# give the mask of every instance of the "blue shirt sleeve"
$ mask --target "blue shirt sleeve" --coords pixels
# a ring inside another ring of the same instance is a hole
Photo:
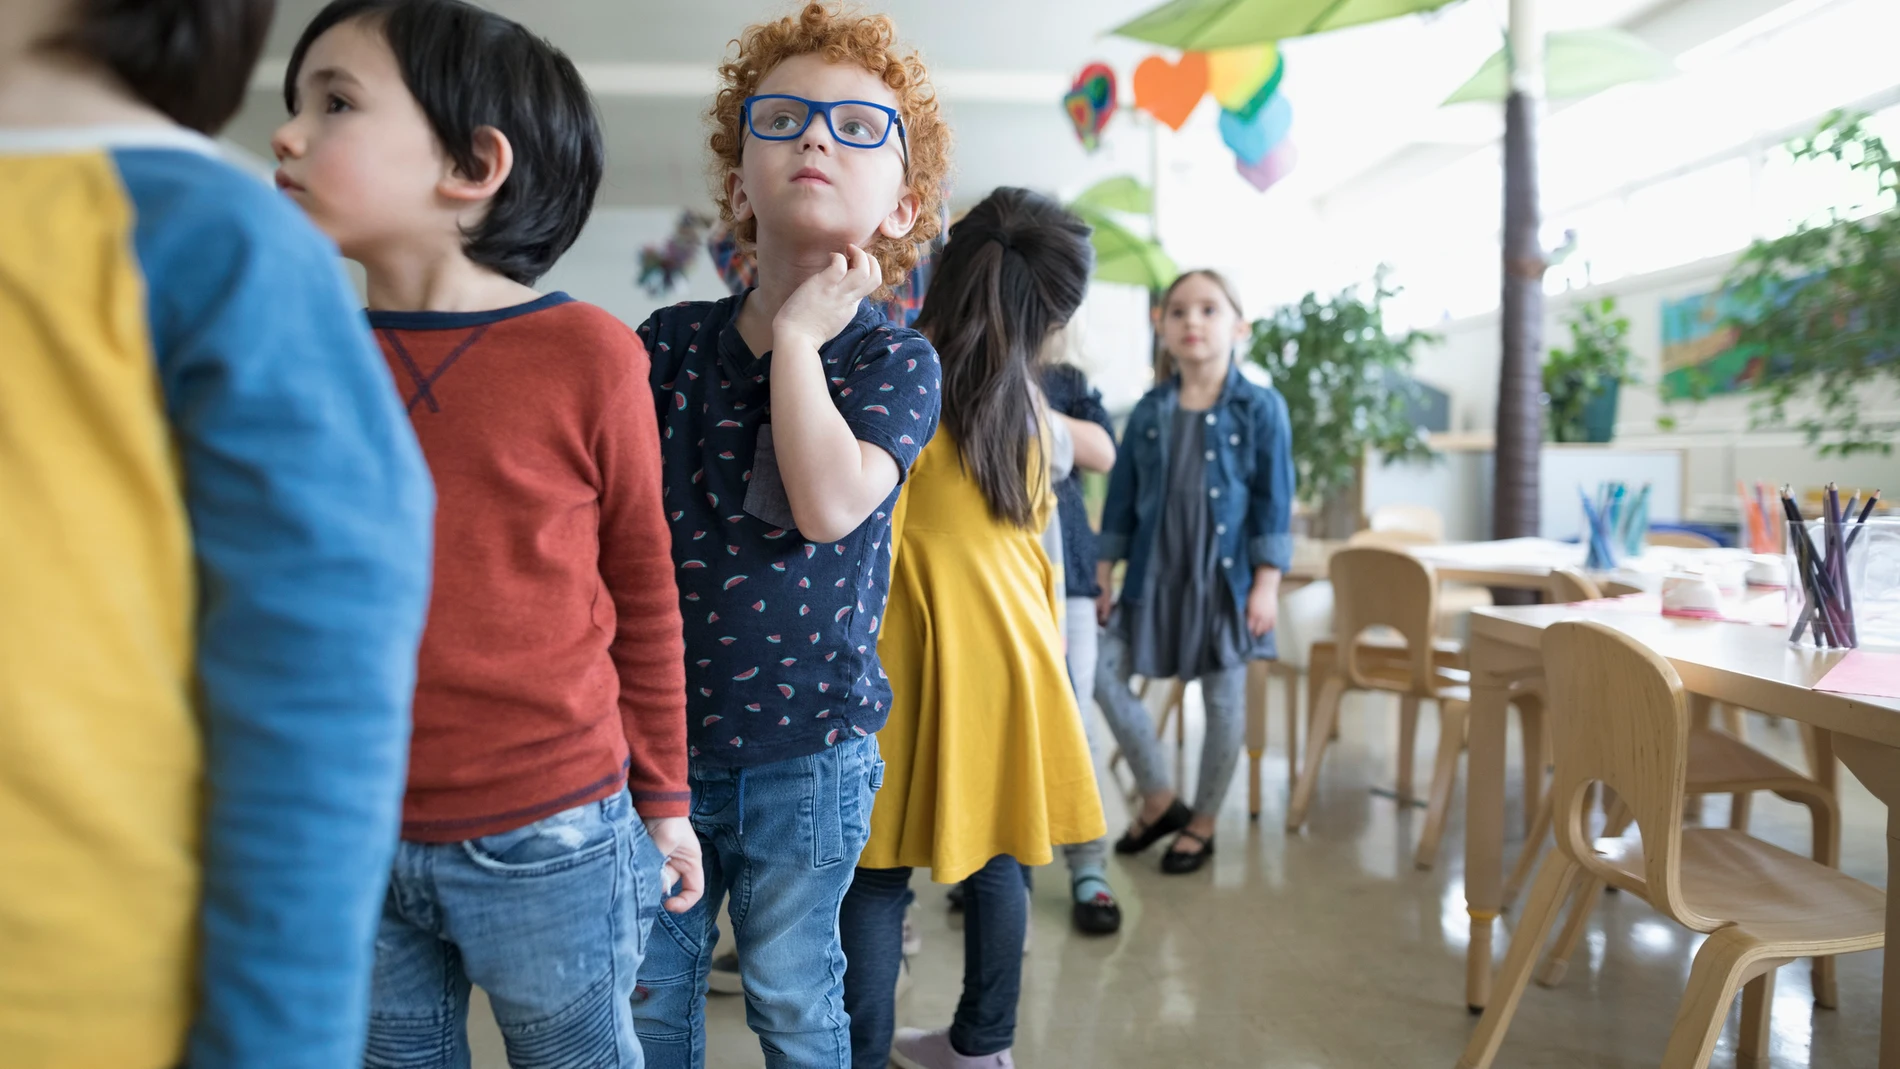
[[[117,161],[137,211],[136,250],[148,281],[151,337],[181,463],[198,571],[197,659],[207,778],[197,1013],[188,1039],[187,1062],[194,1069],[265,1065],[332,1069],[361,1059],[374,937],[397,836],[417,650],[428,594],[434,493],[418,447],[331,247],[294,208],[256,181],[215,161],[180,151],[124,151]]]
[[[1290,523],[1296,478],[1290,438],[1290,420],[1284,399],[1277,390],[1264,389],[1266,404],[1256,407],[1256,423],[1251,441],[1257,451],[1250,490],[1248,515],[1249,557],[1255,566],[1270,565],[1284,573],[1290,566],[1293,548]]]
[[[892,455],[898,464],[900,484],[907,479],[909,469],[936,432],[941,408],[941,373],[937,352],[921,334],[908,328],[886,327],[871,331],[859,345],[853,367],[845,372],[833,395],[843,417],[857,439],[876,445]]]

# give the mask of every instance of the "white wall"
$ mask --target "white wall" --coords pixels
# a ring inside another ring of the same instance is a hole
[[[637,284],[640,250],[647,245],[663,242],[672,232],[679,216],[678,209],[654,208],[597,208],[577,242],[535,287],[544,292],[562,290],[577,299],[601,306],[632,326],[638,326],[657,308],[681,300],[717,300],[729,293],[702,247],[683,285],[672,293],[659,297],[650,296]]]
[[[1808,486],[1834,480],[1850,487],[1900,486],[1900,457],[1823,458],[1796,431],[1751,430],[1748,394],[1725,395],[1697,404],[1678,402],[1665,408],[1655,388],[1661,374],[1661,306],[1666,301],[1715,290],[1733,257],[1723,257],[1551,297],[1547,302],[1546,343],[1557,347],[1568,343],[1566,323],[1578,303],[1614,295],[1620,314],[1629,318],[1638,384],[1620,392],[1616,445],[1626,448],[1683,449],[1686,457],[1687,511],[1690,518],[1714,518],[1728,505],[1736,479]],[[1498,369],[1501,349],[1499,318],[1496,312],[1451,322],[1436,329],[1445,340],[1422,353],[1415,370],[1419,378],[1452,394],[1452,427],[1470,432],[1494,428]],[[1900,397],[1886,377],[1863,400],[1863,418],[1900,421]],[[1676,431],[1661,431],[1656,418],[1666,412],[1678,420]]]

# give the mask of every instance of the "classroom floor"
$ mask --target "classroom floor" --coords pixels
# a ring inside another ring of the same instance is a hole
[[[1214,864],[1193,877],[1163,877],[1156,868],[1159,853],[1114,861],[1110,875],[1124,904],[1124,931],[1106,939],[1079,936],[1069,927],[1066,876],[1060,863],[1037,872],[1015,1060],[1026,1069],[1204,1066],[1261,1069],[1453,1069],[1473,1021],[1464,1007],[1463,795],[1460,789],[1437,868],[1415,871],[1411,857],[1423,811],[1404,812],[1370,788],[1392,783],[1397,706],[1371,696],[1351,698],[1305,832],[1291,836],[1283,830],[1286,776],[1277,705],[1267,767],[1267,808],[1257,824],[1247,820],[1244,763],[1221,817]],[[1658,1064],[1698,939],[1625,894],[1602,901],[1561,988],[1528,990],[1496,1064],[1511,1069],[1644,1069]],[[1841,959],[1839,1010],[1814,1008],[1805,961],[1782,968],[1773,1009],[1772,1067],[1873,1067],[1878,1045],[1880,955],[1867,953]],[[944,911],[942,890],[919,874],[917,919],[926,946],[912,964],[917,984],[900,1005],[900,1022],[928,1028],[947,1024],[960,991],[962,947],[959,919]],[[1885,883],[1885,809],[1843,771],[1844,868],[1858,878]],[[709,1006],[709,1069],[762,1064],[739,997],[714,995]],[[1801,853],[1809,851],[1806,810],[1763,794],[1754,801],[1753,833]],[[1799,769],[1803,763],[1795,727],[1749,716],[1749,739]],[[507,1065],[484,1004],[471,1016],[476,1069]],[[1421,726],[1419,775],[1428,777],[1436,719],[1428,710]],[[1734,1065],[1735,1009],[1711,1065]],[[1726,799],[1706,802],[1708,820],[1726,823]],[[1110,799],[1110,826],[1118,833],[1125,821],[1119,800]],[[1511,805],[1520,804],[1514,761]],[[1507,826],[1523,834],[1515,807]]]

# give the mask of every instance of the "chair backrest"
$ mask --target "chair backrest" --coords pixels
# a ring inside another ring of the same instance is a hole
[[[1436,544],[1439,540],[1419,532],[1403,530],[1384,530],[1364,529],[1352,534],[1347,541],[1348,546],[1380,546],[1392,548],[1403,548],[1408,546]]]
[[[1654,546],[1696,549],[1710,549],[1719,548],[1720,543],[1705,535],[1691,531],[1651,531],[1646,536],[1646,544]]]
[[[1599,599],[1602,595],[1596,584],[1579,570],[1572,568],[1558,568],[1551,573],[1547,589],[1550,600],[1556,603],[1572,603]]]
[[[1610,579],[1602,583],[1600,588],[1603,597],[1620,597],[1632,594],[1643,593],[1646,588],[1639,584],[1622,580]]]
[[[1542,638],[1555,768],[1552,785],[1553,823],[1557,847],[1571,859],[1616,886],[1643,896],[1654,908],[1696,931],[1712,931],[1723,922],[1691,911],[1681,893],[1681,829],[1690,725],[1679,675],[1664,658],[1624,634],[1596,622],[1574,621],[1550,625]],[[1633,886],[1628,875],[1604,862],[1591,848],[1584,798],[1592,782],[1604,782],[1628,808],[1640,830],[1644,859],[1644,877]]]
[[[1423,542],[1429,544],[1443,543],[1445,536],[1445,524],[1441,513],[1433,507],[1416,505],[1385,505],[1374,509],[1368,519],[1369,530],[1384,533],[1399,532],[1421,536]]]
[[[1357,639],[1368,629],[1386,626],[1398,632],[1407,644],[1413,693],[1428,694],[1433,690],[1437,584],[1432,568],[1406,552],[1375,546],[1350,546],[1335,553],[1328,564],[1334,595],[1334,635],[1348,679],[1354,687],[1366,689],[1391,689],[1390,684],[1377,684],[1360,669],[1357,660]]]

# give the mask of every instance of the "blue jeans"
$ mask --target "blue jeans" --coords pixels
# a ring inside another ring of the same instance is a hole
[[[838,937],[839,908],[868,835],[874,794],[882,782],[883,768],[874,737],[853,738],[819,753],[744,769],[692,763],[693,823],[702,844],[706,893],[686,914],[663,913],[641,969],[633,1013],[643,1049],[654,1069],[701,1069],[705,1062],[704,991],[718,937],[717,919],[721,901],[729,895],[749,1026],[758,1037],[767,1069],[846,1069],[850,1064],[850,1028],[844,1005],[845,958]]]
[[[969,1057],[993,1054],[1012,1048],[1020,993],[1023,955],[1028,918],[1027,869],[1012,857],[1000,854],[964,881],[964,988],[949,1031],[951,1046]],[[850,1014],[854,1069],[880,1069],[888,1063],[895,1022],[895,987],[901,963],[902,919],[910,898],[911,868],[869,869],[858,869],[840,919],[841,938],[851,966],[846,977],[846,1004]]]
[[[488,994],[513,1067],[641,1069],[643,1062],[628,1006],[649,931],[660,908],[662,859],[624,791],[511,831],[459,843],[400,842],[377,936],[366,1065],[372,1069],[466,1069],[471,1064],[466,1025],[470,984],[478,984]]]

